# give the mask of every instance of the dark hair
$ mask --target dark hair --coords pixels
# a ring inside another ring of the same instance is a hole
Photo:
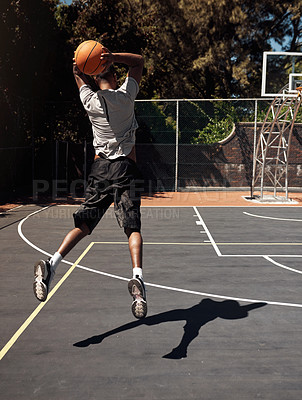
[[[110,74],[112,77],[116,72],[115,68],[113,64],[111,64],[109,68],[104,72],[97,75],[96,76],[97,79],[105,79],[105,80],[109,78]]]

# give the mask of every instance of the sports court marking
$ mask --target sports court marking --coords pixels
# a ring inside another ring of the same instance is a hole
[[[290,219],[277,217],[261,216],[263,215],[252,214],[247,212],[243,212],[243,214],[254,217],[258,218],[274,220],[283,221],[298,222],[302,222],[302,220],[300,219]]]
[[[302,246],[302,242],[298,243],[293,243],[271,242],[266,242],[268,243],[262,242],[216,242],[216,245],[223,246],[255,246],[259,245],[264,246]],[[204,239],[204,242],[148,242],[144,242],[144,245],[171,245],[192,246],[211,246],[211,242]],[[98,241],[93,243],[95,244],[118,245],[128,245],[128,242],[124,241],[123,242],[115,241]],[[205,233],[204,231],[199,233]],[[223,258],[226,255],[222,255]]]
[[[210,232],[207,227],[202,218],[196,206],[193,207],[193,208],[195,212],[197,217],[198,217],[199,221],[196,221],[197,226],[198,225],[202,225],[206,234],[207,234],[208,238],[214,249],[216,253],[220,258],[222,255]]]
[[[79,263],[91,249],[96,244],[127,244],[127,242],[91,242],[74,263],[64,260],[61,261],[72,266],[69,269],[49,293],[46,301],[39,304],[36,308],[7,343],[0,351],[0,361],[12,347],[21,335],[40,312],[76,267],[87,271],[120,280],[127,281],[130,279],[120,276],[111,274],[80,265]],[[196,295],[206,297],[228,300],[232,300],[253,303],[257,303],[261,302],[265,304],[289,307],[302,308],[302,304],[282,302],[269,301],[258,299],[252,299],[221,295],[210,293],[196,291],[155,284],[146,282],[146,286],[155,287],[161,289]],[[220,251],[217,244],[211,234],[198,211],[197,207],[194,206],[193,208],[198,218],[197,225],[202,225],[204,229],[201,233],[206,233],[209,239],[203,243],[174,243],[150,242],[144,243],[151,245],[200,245],[211,245],[219,257],[232,257],[237,256],[242,257],[247,255],[223,255]],[[18,226],[18,233],[23,240],[30,246],[45,255],[51,256],[51,254],[35,245],[26,238],[23,233],[22,230],[23,223],[32,216],[49,208],[49,206],[41,209],[30,214],[21,221]],[[301,274],[302,272],[278,263],[271,259],[272,256],[264,255],[259,255],[256,257],[262,257],[277,266]],[[248,257],[254,257],[254,255],[248,255]],[[282,255],[283,258],[288,256]]]
[[[302,271],[286,266],[273,260],[268,256],[263,256],[264,258],[277,266],[284,269],[300,274],[302,274]]]
[[[186,289],[178,288],[150,283],[145,282],[146,286],[154,287],[171,291],[174,291],[183,293],[192,294],[205,297],[209,297],[227,300],[233,300],[252,303],[260,303],[258,302],[265,303],[271,305],[302,308],[302,304],[293,303],[279,302],[270,301],[255,299],[243,298],[230,296],[220,295],[204,292],[194,291]],[[129,278],[126,278],[115,275],[110,274],[97,270],[88,267],[77,265],[77,269],[78,268],[94,273],[111,277],[123,280],[128,282]]]
[[[88,252],[94,243],[90,243],[76,261],[69,269],[54,287],[49,293],[45,302],[41,302],[32,313],[21,326],[7,343],[0,351],[0,361],[15,343],[21,335],[44,307],[60,287],[63,283],[70,275],[77,265]]]
[[[274,305],[298,307],[302,307],[302,304],[278,302],[274,302],[263,300],[248,299],[214,294],[202,292],[197,292],[179,288],[174,288],[145,282],[146,286],[151,286],[168,290],[205,296],[222,299],[230,299],[247,302],[264,302],[268,304]],[[192,207],[200,221],[196,221],[197,225],[203,224],[204,230],[210,240],[205,243],[198,243],[193,245],[212,245],[219,257],[244,257],[247,255],[222,255],[209,230],[203,220],[196,206]],[[53,256],[51,254],[42,249],[41,249],[28,240],[24,235],[22,231],[22,226],[25,221],[33,215],[44,210],[49,207],[46,207],[30,214],[19,223],[18,232],[21,238],[28,244],[40,252],[48,256]],[[116,279],[127,281],[130,279],[127,278],[97,270],[77,264],[77,268],[85,270]],[[249,255],[246,257],[261,257],[279,267],[301,274],[302,272],[275,262],[271,259],[272,255]],[[94,244],[108,243],[115,244],[127,244],[127,242],[91,242],[89,249],[90,250]],[[167,243],[158,242],[146,242],[150,244],[165,245]],[[61,261],[72,266],[74,264],[66,260]],[[168,243],[175,245],[180,245],[180,243]],[[192,243],[189,243],[185,245],[192,245]],[[282,257],[286,257],[284,254]],[[182,246],[184,243],[181,243]]]
[[[302,255],[282,254],[222,254],[218,246],[218,242],[217,244],[214,239],[210,233],[206,225],[197,208],[197,207],[193,206],[194,210],[196,214],[195,216],[199,219],[196,221],[196,225],[201,225],[204,229],[207,234],[214,249],[218,257],[246,257],[250,258],[255,257],[262,257],[275,264],[281,267],[283,265],[281,264],[275,263],[270,259],[273,257],[294,258],[301,258],[302,256]],[[294,269],[295,272],[300,273],[302,272]],[[294,245],[293,243],[289,243],[288,245]],[[295,245],[299,245],[297,242]],[[263,243],[259,243],[257,244],[261,244]],[[285,268],[288,269],[290,268]]]

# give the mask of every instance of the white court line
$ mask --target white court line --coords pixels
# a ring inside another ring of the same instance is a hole
[[[199,204],[201,205],[197,207],[208,208],[246,208],[253,208],[260,207],[256,205],[257,206],[251,205],[252,206],[244,205],[238,205],[234,206],[230,205],[207,205]],[[150,205],[144,204],[146,205],[141,205],[141,208],[191,208],[194,206],[190,205]],[[301,208],[302,206],[300,205],[291,205],[285,204],[287,205],[268,205],[264,207],[267,208],[274,208],[272,209],[281,208],[287,208],[285,207],[294,208]],[[56,204],[56,207],[65,207],[78,208],[80,204]],[[111,208],[115,207],[113,205],[109,207]]]
[[[18,233],[21,238],[30,246],[43,254],[44,254],[51,257],[53,255],[41,249],[28,240],[23,234],[22,230],[22,226],[25,221],[32,216],[43,211],[47,209],[52,206],[47,206],[34,212],[29,214],[28,216],[21,220],[21,221],[18,225]]]
[[[205,230],[205,232],[208,236],[213,247],[218,257],[246,257],[250,258],[259,257],[275,257],[280,258],[278,257],[291,258],[302,258],[302,255],[282,254],[222,254],[217,244],[214,240],[212,236],[203,219],[198,211],[197,207],[194,206],[193,208],[196,213],[196,215],[199,219],[199,221],[196,221],[196,225],[200,226],[201,224]],[[248,215],[254,215],[248,213],[242,212]]]
[[[204,222],[196,206],[193,207],[193,208],[195,212],[197,217],[198,217],[199,221],[197,221],[197,225],[202,225],[204,229],[204,230],[208,237],[216,253],[219,257],[222,256],[222,255],[210,232]]]
[[[223,257],[246,257],[251,258],[255,257],[262,258],[268,257],[281,258],[302,258],[302,255],[286,254],[224,254],[220,256]]]
[[[145,282],[146,287],[147,286],[173,291],[201,296],[221,299],[230,300],[234,300],[243,302],[254,303],[265,303],[271,305],[302,308],[302,304],[279,302],[270,301],[245,298],[235,297],[231,296],[219,295],[211,293],[195,291],[184,289],[167,286],[156,284]],[[128,281],[129,279],[114,275],[105,273],[94,269],[77,265],[77,267],[86,271],[119,279]]]
[[[302,271],[286,266],[273,260],[268,256],[264,256],[265,259],[279,267],[290,271],[295,272],[299,274],[302,274]]]
[[[243,214],[254,217],[258,218],[274,220],[284,221],[297,222],[302,222],[302,219],[293,219],[285,218],[275,217],[263,216],[255,214],[252,214],[247,212],[243,212]]]
[[[302,242],[300,243],[293,243],[271,242],[263,243],[261,242],[217,242],[216,245],[223,246],[259,246],[257,245],[266,246],[302,246]],[[147,242],[143,242],[144,245],[170,245],[191,246],[197,246],[212,245],[211,240],[204,240],[204,242]],[[118,245],[128,245],[128,241],[96,241],[95,244]],[[200,231],[200,233],[205,233],[204,231]],[[259,256],[262,257],[263,255]]]
[[[244,298],[229,296],[215,294],[203,292],[194,291],[172,287],[154,284],[150,283],[146,283],[147,286],[155,287],[167,290],[174,291],[202,296],[217,298],[222,299],[239,301],[246,302],[256,303],[261,302],[271,305],[283,306],[290,307],[302,308],[302,304],[282,302],[271,301],[263,300],[259,300]],[[21,238],[30,246],[41,253],[46,255],[51,256],[51,254],[40,248],[28,240],[24,235],[22,231],[22,226],[25,221],[33,215],[46,209],[50,207],[49,206],[34,212],[30,214],[21,221],[18,226],[18,232]],[[76,268],[82,269],[91,272],[105,276],[125,281],[129,281],[129,278],[123,277],[116,275],[110,274],[90,268],[77,264]],[[211,244],[217,246],[205,225],[205,229],[209,234],[209,238],[211,238]],[[71,265],[75,264],[66,260],[62,260],[62,262]],[[197,209],[196,208],[197,213],[195,213],[201,217]],[[221,254],[219,250],[218,253]]]

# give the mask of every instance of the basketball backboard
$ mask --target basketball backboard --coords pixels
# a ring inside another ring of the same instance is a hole
[[[296,96],[298,92],[296,88],[302,85],[302,52],[264,52],[263,55],[262,83],[261,96],[266,97],[274,97],[281,96],[292,97]],[[284,91],[281,90],[285,87]]]

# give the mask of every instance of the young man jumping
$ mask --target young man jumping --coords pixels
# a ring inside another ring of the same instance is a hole
[[[132,306],[132,314],[139,319],[144,318],[147,313],[147,305],[142,270],[142,252],[143,242],[141,234],[140,203],[140,187],[141,177],[135,161],[135,132],[138,126],[134,113],[134,102],[139,90],[139,86],[142,76],[144,62],[142,56],[129,53],[111,53],[107,48],[101,57],[107,63],[105,72],[93,78],[99,89],[95,93],[91,87],[89,77],[79,71],[74,63],[73,68],[73,73],[78,88],[81,101],[89,117],[92,126],[95,157],[88,180],[85,196],[85,201],[74,214],[75,227],[66,236],[56,253],[48,261],[40,260],[34,267],[34,282],[33,287],[34,293],[38,300],[46,301],[52,279],[60,262],[80,240],[91,233],[112,203],[119,226],[123,228],[128,240],[133,270],[133,277],[128,284],[128,290],[133,299]],[[122,63],[129,67],[127,77],[122,85],[118,88],[113,63]]]

